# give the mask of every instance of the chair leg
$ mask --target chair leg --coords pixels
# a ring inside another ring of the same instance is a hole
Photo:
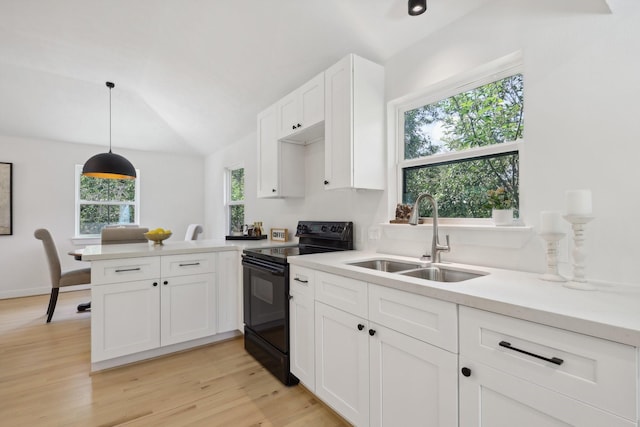
[[[49,304],[47,311],[48,318],[47,319],[47,323],[50,323],[51,320],[54,312],[57,301],[59,290],[59,288],[52,288]]]

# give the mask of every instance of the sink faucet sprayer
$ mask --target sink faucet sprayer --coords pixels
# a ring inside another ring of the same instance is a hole
[[[432,205],[433,219],[433,232],[431,248],[431,261],[435,263],[441,262],[440,252],[450,252],[449,235],[446,235],[446,245],[442,245],[439,243],[438,222],[438,212],[436,200],[429,193],[423,193],[418,196],[415,202],[409,221],[409,224],[414,225],[418,225],[419,213],[419,202],[424,198],[428,199]],[[421,259],[425,259],[429,255],[423,255]]]

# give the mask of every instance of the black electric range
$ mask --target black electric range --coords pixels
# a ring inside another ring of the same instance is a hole
[[[353,249],[353,222],[300,221],[296,229],[296,236],[300,239],[297,245],[266,247],[243,250],[243,274],[245,341],[245,349],[280,380],[285,384],[290,385],[298,383],[298,379],[290,373],[289,348],[289,267],[286,257],[293,256]]]

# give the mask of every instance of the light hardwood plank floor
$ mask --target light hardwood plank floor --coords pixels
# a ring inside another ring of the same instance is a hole
[[[77,314],[75,306],[89,299],[89,291],[61,292],[52,322],[46,325],[44,318],[49,296],[40,296],[0,300],[0,426],[100,426],[345,426],[349,425],[301,386],[285,387],[244,351],[241,338],[90,375],[90,312]]]

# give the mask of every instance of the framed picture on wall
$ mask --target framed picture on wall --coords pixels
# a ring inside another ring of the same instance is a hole
[[[12,163],[0,162],[0,235],[12,235]]]

